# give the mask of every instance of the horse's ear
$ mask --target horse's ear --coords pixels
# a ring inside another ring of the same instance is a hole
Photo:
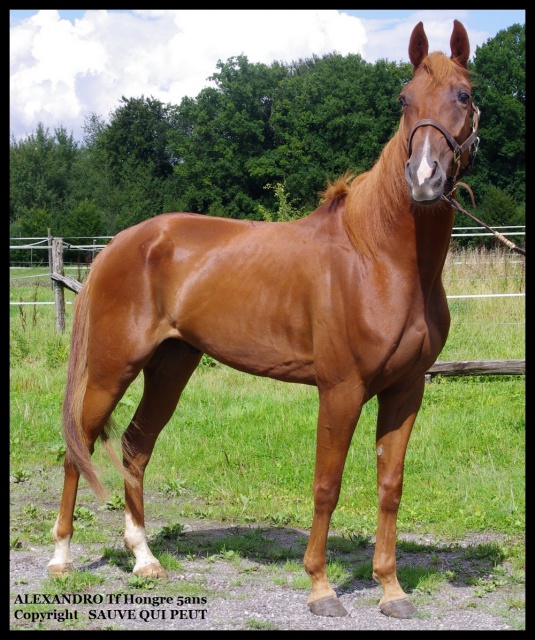
[[[409,58],[413,66],[413,71],[415,71],[420,65],[422,61],[428,54],[428,40],[423,27],[423,22],[419,22],[414,28],[411,35],[408,52],[409,54]]]
[[[456,20],[454,20],[454,26],[450,41],[451,53],[452,53],[451,57],[455,62],[464,67],[466,67],[470,52],[470,46],[467,32],[463,24]]]

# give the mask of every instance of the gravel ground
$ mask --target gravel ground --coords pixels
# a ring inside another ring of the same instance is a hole
[[[152,548],[158,542],[157,555],[167,552],[172,556],[167,581],[132,583],[132,555],[123,553],[123,511],[105,509],[85,487],[78,492],[78,504],[95,514],[91,523],[76,522],[72,553],[76,571],[87,569],[93,581],[77,590],[66,581],[63,592],[94,597],[93,604],[37,603],[36,594],[56,595],[61,589],[47,578],[47,565],[54,551],[49,529],[56,516],[59,503],[62,469],[32,471],[24,482],[10,478],[10,630],[486,630],[525,630],[525,583],[514,579],[515,569],[502,562],[497,572],[488,554],[468,553],[478,545],[501,541],[500,535],[478,534],[456,543],[442,543],[431,536],[399,535],[400,540],[416,544],[398,544],[397,568],[410,567],[428,575],[434,571],[450,577],[428,593],[408,592],[419,613],[406,621],[383,616],[377,606],[383,590],[370,578],[343,578],[341,583],[333,585],[349,616],[342,618],[326,618],[313,615],[306,604],[311,585],[301,565],[309,531],[282,526],[262,525],[239,526],[205,520],[187,520],[179,515],[180,501],[157,492],[146,493],[147,531]],[[333,533],[328,548],[328,558],[346,567],[370,566],[375,540],[351,542]],[[91,528],[84,540],[100,538],[100,542],[84,543],[83,526]],[[66,611],[69,617],[61,620]]]
[[[290,582],[296,571],[286,572],[284,561],[275,563],[243,556],[223,560],[222,554],[192,558],[187,553],[180,557],[180,570],[169,571],[168,579],[149,588],[131,589],[129,571],[106,561],[102,556],[102,544],[85,546],[73,543],[73,556],[77,569],[87,569],[104,579],[102,584],[84,590],[84,594],[101,594],[105,600],[112,593],[121,604],[99,602],[83,605],[49,604],[45,606],[24,602],[36,594],[50,593],[45,584],[47,563],[51,557],[52,547],[32,547],[12,550],[10,554],[10,629],[57,630],[364,630],[525,630],[525,608],[517,604],[525,599],[524,584],[508,584],[483,593],[474,586],[461,582],[449,582],[430,594],[413,593],[410,597],[419,610],[417,616],[407,620],[389,618],[380,613],[378,604],[382,589],[371,580],[353,580],[336,591],[350,615],[343,618],[323,618],[312,615],[306,604],[308,588],[295,588]],[[183,538],[198,546],[208,542],[213,546],[220,539],[252,530],[201,521],[188,523]],[[488,537],[477,536],[459,545],[448,545],[438,554],[441,567],[464,565],[462,574],[490,578],[480,565],[470,565],[464,552],[467,546],[489,541]],[[266,541],[301,550],[306,532],[285,528],[261,528]],[[398,566],[428,566],[434,555],[436,565],[437,551],[429,553],[403,551],[398,558]],[[191,584],[197,585],[201,600],[181,603],[178,599],[192,593]],[[359,562],[372,557],[373,543],[360,552]],[[54,616],[49,619],[31,618],[32,614],[49,611]],[[61,622],[57,615],[67,610],[72,618]],[[154,598],[169,598],[163,605]]]

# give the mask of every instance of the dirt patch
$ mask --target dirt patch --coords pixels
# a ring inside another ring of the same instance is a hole
[[[419,613],[409,621],[389,618],[380,613],[378,605],[382,590],[371,578],[346,577],[333,584],[349,616],[342,618],[324,618],[311,615],[306,603],[309,587],[305,574],[299,567],[309,532],[291,528],[254,525],[244,527],[176,517],[177,527],[169,528],[162,517],[147,521],[147,530],[154,543],[174,558],[174,567],[168,568],[168,579],[157,583],[135,584],[123,549],[121,512],[97,511],[94,525],[114,532],[105,544],[84,544],[76,541],[76,531],[72,548],[76,571],[87,570],[101,581],[72,594],[66,581],[65,592],[72,600],[86,596],[86,603],[53,600],[53,595],[60,591],[47,580],[47,564],[53,553],[52,542],[46,543],[47,534],[35,535],[39,520],[54,521],[58,501],[50,501],[37,480],[11,484],[11,539],[18,541],[10,553],[10,628],[14,630],[142,630],[525,630],[525,585],[507,577],[508,566],[501,566],[499,572],[486,559],[468,551],[483,543],[499,542],[499,537],[486,535],[473,536],[456,544],[440,544],[433,537],[400,536],[397,568],[408,567],[449,576],[435,590],[408,592]],[[373,554],[373,540],[354,545],[344,544],[341,537],[333,535],[329,545],[329,558],[353,567],[366,566]],[[151,506],[157,500],[171,505],[166,497],[151,496]],[[249,551],[246,542],[254,537]],[[40,505],[34,510],[27,505]]]

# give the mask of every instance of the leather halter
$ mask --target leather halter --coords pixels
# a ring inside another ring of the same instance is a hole
[[[454,190],[457,179],[463,176],[472,168],[477,152],[479,144],[479,138],[477,134],[480,112],[478,106],[472,105],[472,132],[462,144],[458,144],[454,137],[440,124],[434,120],[430,119],[422,119],[415,124],[408,139],[408,155],[410,159],[412,151],[412,139],[417,128],[424,126],[431,126],[439,130],[444,136],[453,151],[454,174],[450,179]],[[470,151],[468,162],[461,170],[460,164],[462,155],[468,148]]]

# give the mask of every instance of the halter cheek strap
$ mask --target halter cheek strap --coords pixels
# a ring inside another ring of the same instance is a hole
[[[453,161],[455,168],[454,175],[451,182],[455,183],[457,179],[463,176],[472,168],[479,145],[479,138],[477,134],[480,112],[479,108],[473,104],[472,111],[472,131],[470,135],[462,144],[458,144],[454,137],[440,124],[434,120],[430,119],[422,119],[415,124],[408,139],[408,155],[410,158],[412,151],[412,140],[415,132],[419,127],[426,126],[432,126],[442,133],[453,151]],[[468,148],[470,152],[468,163],[461,170],[460,165],[462,155]]]

